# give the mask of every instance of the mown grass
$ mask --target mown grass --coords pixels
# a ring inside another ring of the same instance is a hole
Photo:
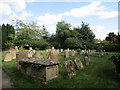
[[[82,70],[76,70],[76,75],[69,79],[64,68],[64,62],[67,60],[73,60],[77,57],[80,58],[84,65],[84,63],[84,59],[83,55],[78,55],[74,57],[66,58],[59,56],[59,63],[60,61],[59,68],[59,74],[58,78],[55,79],[51,81],[46,84],[43,84],[38,81],[36,81],[33,79],[29,77],[25,76],[22,74],[17,70],[16,62],[17,61],[13,60],[9,62],[3,62],[2,64],[3,68],[8,74],[11,78],[11,82],[13,82],[15,87],[22,88],[120,88],[120,80],[115,73],[115,67],[112,61],[108,60],[109,58],[112,54],[110,52],[110,54],[100,57],[94,57],[90,56],[91,61],[89,65],[84,67]],[[42,52],[44,56],[48,54],[44,51],[40,51]]]

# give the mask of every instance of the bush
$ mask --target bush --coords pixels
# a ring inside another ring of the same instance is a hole
[[[104,45],[104,47],[105,51],[110,52],[120,52],[120,48],[119,50],[120,46],[120,44],[115,44],[111,45]]]
[[[112,60],[116,67],[116,72],[119,73],[120,73],[120,54],[116,54],[112,56],[111,57],[110,59]]]
[[[65,44],[66,48],[76,49],[81,48],[82,48],[82,44],[81,43],[78,39],[74,38],[68,38],[65,40]]]

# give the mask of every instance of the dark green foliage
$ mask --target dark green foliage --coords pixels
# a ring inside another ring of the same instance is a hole
[[[1,27],[2,33],[2,48],[4,49],[5,48],[9,48],[13,46],[14,46],[15,32],[14,27],[12,25],[8,24],[4,25],[6,24],[2,24],[2,29]]]
[[[34,39],[29,41],[29,45],[33,47],[33,48],[37,48],[36,47],[42,50],[43,50],[47,47],[48,43],[44,40],[46,39]]]
[[[113,41],[113,39],[116,35],[115,36],[114,32],[110,32],[106,38],[104,39],[108,41]]]
[[[115,63],[117,73],[120,73],[120,54],[116,54],[112,56],[111,57],[110,59],[113,61],[114,65]]]
[[[81,42],[76,38],[67,38],[65,41],[65,47],[68,48],[74,49],[81,48],[83,47]]]
[[[55,47],[60,48],[65,48],[63,49],[68,48],[77,49],[79,48],[84,49],[84,47],[82,46],[86,45],[87,49],[95,49],[95,47],[96,45],[94,40],[95,36],[93,32],[91,31],[93,30],[90,30],[89,24],[84,24],[86,23],[82,22],[81,28],[79,27],[71,29],[71,25],[63,21],[59,22],[58,22],[56,26],[57,26],[56,35],[55,35],[53,40]],[[57,45],[59,46],[56,46]]]
[[[112,44],[110,45],[104,45],[104,50],[108,52],[120,52],[120,45],[118,44]]]
[[[98,43],[96,50],[97,52],[101,52],[99,51],[103,50],[104,46],[105,45],[99,44]]]

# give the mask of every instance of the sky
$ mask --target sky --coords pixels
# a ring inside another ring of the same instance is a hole
[[[80,0],[68,0],[65,2],[64,0],[58,1],[60,0],[54,1],[56,0],[0,0],[0,24],[7,23],[12,24],[16,23],[14,21],[15,19],[22,20],[26,22],[34,21],[40,26],[45,25],[45,26],[47,30],[50,34],[55,34],[56,30],[56,23],[62,20],[66,21],[66,22],[71,24],[72,27],[76,27],[81,26],[82,21],[88,24],[89,24],[90,28],[95,35],[96,36],[95,38],[99,39],[104,40],[107,35],[110,32],[114,32],[116,35],[118,31],[118,1],[116,0],[106,0],[106,2],[102,0],[96,0],[98,1],[92,0],[84,0],[84,2]]]

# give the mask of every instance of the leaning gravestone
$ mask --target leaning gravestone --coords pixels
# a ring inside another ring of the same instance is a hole
[[[5,55],[4,60],[5,61],[11,61],[12,60],[12,56],[11,53],[9,53]]]
[[[75,75],[75,72],[73,62],[70,60],[67,61],[66,60],[64,65],[66,70],[69,77],[70,78]]]
[[[80,59],[78,58],[77,57],[74,61],[75,64],[77,69],[82,69],[83,67],[83,65]]]

